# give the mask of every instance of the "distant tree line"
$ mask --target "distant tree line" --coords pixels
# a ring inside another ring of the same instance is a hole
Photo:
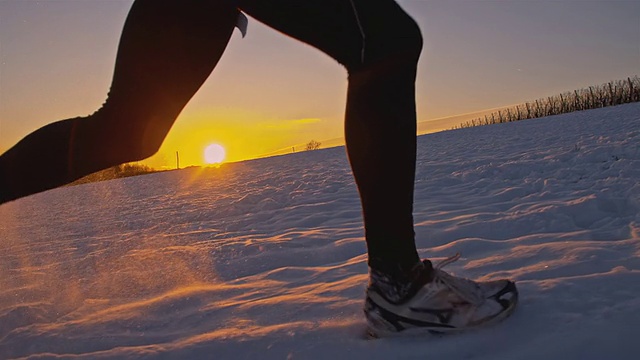
[[[306,149],[307,151],[316,150],[320,148],[321,144],[320,142],[313,140],[310,141],[310,142],[306,144]]]
[[[134,176],[147,174],[156,172],[158,171],[146,165],[135,163],[126,163],[109,168],[86,176],[70,184],[71,185],[75,185],[93,182],[103,181]]]
[[[591,86],[587,88],[563,93],[558,95],[540,99],[497,111],[487,115],[467,121],[452,129],[456,129],[510,122],[561,114],[584,110],[606,107],[635,102],[640,102],[640,79],[637,75],[623,80],[612,81],[598,86]]]

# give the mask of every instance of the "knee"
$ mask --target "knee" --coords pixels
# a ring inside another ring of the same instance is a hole
[[[402,13],[396,19],[380,30],[365,31],[365,35],[363,47],[359,58],[347,67],[350,72],[373,67],[378,67],[382,64],[391,69],[396,70],[409,67],[416,68],[423,46],[423,38],[419,27],[413,19],[406,14]]]
[[[85,151],[98,162],[104,163],[104,166],[111,166],[129,162],[143,160],[155,154],[162,144],[171,126],[165,124],[174,122],[168,120],[162,121],[148,114],[144,116],[140,114],[132,116],[124,113],[112,113],[103,109],[84,119],[77,135],[83,139]]]
[[[117,149],[115,154],[119,163],[136,161],[140,161],[150,157],[157,153],[161,146],[168,132],[153,125],[144,127],[120,129],[118,133],[114,135],[111,144],[112,148]]]

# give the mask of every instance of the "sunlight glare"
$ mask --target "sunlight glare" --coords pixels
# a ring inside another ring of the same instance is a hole
[[[206,147],[204,153],[205,162],[208,164],[217,164],[221,163],[224,159],[226,154],[225,149],[221,145],[217,144],[211,144]]]

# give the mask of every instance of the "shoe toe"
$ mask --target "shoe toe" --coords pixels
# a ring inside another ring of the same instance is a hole
[[[490,299],[496,302],[501,305],[504,310],[514,307],[517,302],[518,298],[518,291],[514,282],[507,280],[499,280],[490,288],[491,292],[486,292],[486,299]]]
[[[506,279],[501,279],[503,280],[498,280],[478,283],[484,295],[485,299],[508,300],[517,294],[517,289],[514,282]]]

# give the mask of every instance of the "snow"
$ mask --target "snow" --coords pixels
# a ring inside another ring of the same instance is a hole
[[[519,308],[509,319],[497,325],[456,335],[366,340],[362,304],[367,278],[366,254],[357,193],[342,147],[243,162],[210,169],[189,169],[58,189],[0,206],[0,358],[61,359],[487,359],[637,359],[640,352],[640,176],[640,104],[632,104],[527,121],[420,135],[415,200],[416,239],[421,255],[437,261],[460,251],[464,258],[446,268],[455,274],[478,279],[514,277],[521,292]]]

